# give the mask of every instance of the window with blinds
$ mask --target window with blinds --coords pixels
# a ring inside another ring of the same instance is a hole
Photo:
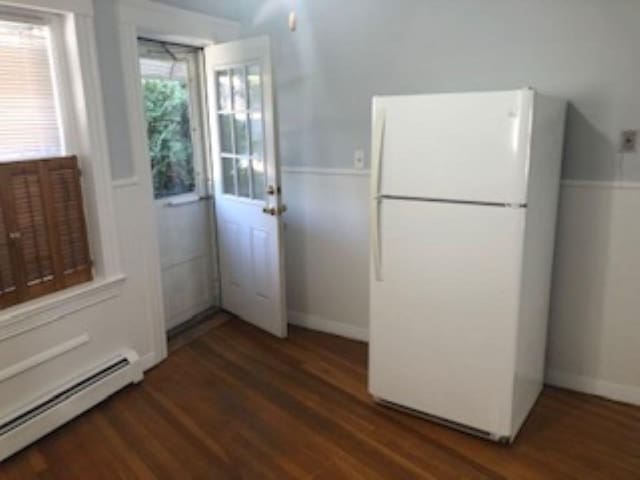
[[[76,157],[59,157],[39,160],[0,163],[0,309],[81,283],[92,280],[92,264],[89,253],[78,166]]]
[[[47,25],[0,19],[0,162],[13,161],[23,159],[51,157],[62,154],[63,149],[63,138],[53,68],[50,29]]]

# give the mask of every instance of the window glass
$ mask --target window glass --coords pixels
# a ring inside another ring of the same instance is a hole
[[[188,65],[186,60],[168,60],[144,57],[140,59],[145,114],[147,123],[147,133],[153,178],[154,192],[156,199],[195,191],[195,177],[189,101]]]
[[[41,25],[0,20],[0,162],[34,158],[52,157],[63,153],[62,128],[53,72],[49,27]]]
[[[260,112],[262,108],[262,90],[260,68],[258,65],[251,65],[247,67],[247,82],[249,89],[249,104],[251,110]]]
[[[215,76],[216,84],[220,141],[220,152],[223,157],[223,187],[224,193],[257,200],[265,200],[266,180],[264,156],[264,132],[262,106],[262,87],[260,66],[253,64],[218,70]]]

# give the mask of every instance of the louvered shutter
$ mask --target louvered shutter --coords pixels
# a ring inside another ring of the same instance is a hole
[[[64,288],[91,279],[91,261],[88,246],[80,183],[80,178],[76,157],[70,157],[42,162],[47,173],[54,228],[56,228],[58,248],[60,260],[59,276]]]
[[[16,267],[14,263],[15,259],[15,253],[12,249],[9,239],[9,231],[5,219],[5,209],[0,200],[0,309],[18,302],[15,274]],[[4,178],[0,178],[0,181],[4,182]]]
[[[75,156],[34,161],[26,161],[0,164],[0,208],[3,214],[0,235],[0,270],[3,293],[0,302],[0,308],[34,298],[92,279],[92,269],[88,246],[77,162]]]

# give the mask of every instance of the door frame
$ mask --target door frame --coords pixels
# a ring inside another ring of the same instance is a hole
[[[132,173],[129,179],[117,180],[121,184],[125,182],[138,185],[143,193],[144,210],[148,212],[148,218],[144,225],[145,237],[137,240],[147,245],[145,262],[149,296],[146,300],[149,305],[150,321],[153,325],[152,342],[153,361],[149,367],[158,364],[167,357],[167,342],[161,278],[159,243],[157,235],[157,223],[155,218],[153,185],[146,138],[145,115],[143,109],[138,50],[138,37],[202,47],[217,43],[238,39],[240,35],[241,25],[236,22],[161,4],[145,0],[117,0],[116,11],[119,29],[120,51],[127,104],[127,119],[129,126],[132,161]],[[210,135],[204,134],[205,156],[210,154]],[[202,99],[206,104],[206,91]],[[205,75],[204,68],[201,68],[201,75]],[[203,132],[207,130],[204,124]]]

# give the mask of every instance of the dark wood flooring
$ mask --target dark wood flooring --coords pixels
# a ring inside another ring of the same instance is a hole
[[[288,341],[276,339],[234,319],[182,345],[160,366],[147,373],[144,383],[128,388],[0,465],[0,479],[72,479],[161,478],[184,479],[266,478],[365,479],[461,478],[556,479],[640,479],[640,409],[555,389],[546,389],[515,444],[507,448],[375,405],[366,391],[366,345],[293,327]]]

